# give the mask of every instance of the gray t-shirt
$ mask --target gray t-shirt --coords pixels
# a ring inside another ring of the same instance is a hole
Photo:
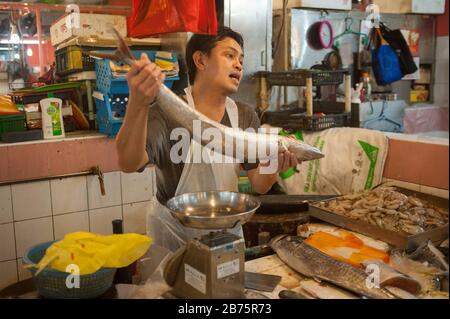
[[[184,163],[182,162],[177,164],[172,162],[170,158],[170,148],[180,140],[170,140],[170,134],[172,130],[180,126],[164,113],[159,105],[156,104],[150,108],[148,119],[148,130],[146,150],[149,158],[149,164],[156,165],[157,198],[160,203],[165,204],[167,200],[173,197],[182,174]],[[238,116],[239,128],[244,130],[250,127],[256,130],[259,128],[260,124],[259,118],[254,110],[250,105],[240,102],[236,102],[238,110]],[[230,120],[226,112],[220,123],[231,128]],[[241,167],[245,170],[250,170],[256,168],[258,164],[243,163]]]

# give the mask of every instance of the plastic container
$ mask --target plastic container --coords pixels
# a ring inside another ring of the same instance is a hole
[[[338,85],[342,83],[344,79],[344,75],[349,71],[345,70],[337,70],[297,69],[297,70],[282,72],[268,72],[264,71],[258,73],[262,76],[266,77],[268,84],[272,86],[306,86],[306,78],[312,78],[312,86],[333,85]]]
[[[21,114],[17,115],[6,115],[0,116],[0,138],[2,137],[3,133],[8,132],[14,132],[25,131],[26,129],[25,115]]]
[[[344,107],[344,103],[338,102],[326,102],[314,101],[314,108],[315,114],[312,116],[307,116],[304,109],[299,108],[280,111],[266,111],[261,117],[261,124],[268,124],[276,127],[280,127],[288,131],[294,131],[298,130],[309,131],[319,131],[334,127],[358,127],[357,123],[352,122],[354,115],[357,119],[358,114],[353,115],[351,112],[345,112]],[[358,108],[358,104],[352,104],[352,111]]]
[[[38,103],[43,99],[48,97],[48,92],[44,92],[42,93],[29,93],[25,94],[17,93],[12,93],[12,101],[17,105],[25,105],[29,104]],[[63,100],[70,100],[71,96],[71,92],[65,91],[67,92],[53,92],[51,93],[55,96],[53,97],[59,98]],[[73,91],[75,90],[74,88]]]
[[[43,139],[43,131],[39,129],[33,129],[35,130],[21,131],[7,132],[3,132],[3,134],[1,134],[1,141],[5,143],[13,143],[29,141],[35,140],[39,140]]]
[[[56,74],[62,76],[73,73],[84,71],[95,71],[95,59],[89,56],[89,51],[94,50],[93,48],[87,48],[78,46],[69,46],[56,51],[55,54],[56,70]]]
[[[128,83],[126,77],[114,77],[111,69],[110,60],[106,59],[100,60],[96,59],[95,63],[96,77],[96,86],[99,91],[104,94],[128,94],[129,92]],[[154,61],[156,57],[158,51],[140,50],[133,50],[132,53],[136,59],[140,58],[142,53],[146,53],[151,61]],[[179,76],[175,76],[173,77],[166,77],[164,84],[169,88],[171,88],[175,80],[179,80]],[[177,56],[174,54],[172,54],[172,62],[177,62]]]
[[[41,273],[36,276],[34,275],[37,270],[34,266],[29,269],[32,274],[34,283],[39,294],[43,297],[47,298],[70,299],[78,299],[95,298],[100,296],[106,292],[112,285],[116,270],[115,268],[102,268],[92,274],[80,275],[80,284],[79,288],[68,288],[66,284],[68,273],[63,272],[49,268],[45,268]],[[46,250],[54,241],[39,244],[33,247],[24,255],[23,262],[27,265],[31,265],[36,264],[44,257]]]
[[[50,97],[42,100],[40,102],[42,118],[42,127],[44,139],[48,139],[61,138],[65,137],[64,125],[63,121],[62,110],[62,100],[58,98],[54,98]]]
[[[105,134],[112,137],[117,134],[123,122],[125,116],[126,108],[128,101],[128,94],[103,94],[99,92],[94,92],[93,96],[95,99],[96,109],[96,113],[98,128],[99,132]]]

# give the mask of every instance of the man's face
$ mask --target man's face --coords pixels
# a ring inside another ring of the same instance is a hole
[[[211,50],[209,56],[205,56],[205,68],[203,74],[210,84],[222,90],[227,94],[231,94],[236,93],[243,75],[243,67],[242,67],[244,55],[241,47],[233,38],[226,38],[216,43],[215,47]]]

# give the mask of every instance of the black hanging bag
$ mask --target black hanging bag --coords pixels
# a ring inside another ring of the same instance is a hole
[[[392,30],[387,27],[384,23],[380,23],[380,29],[383,37],[388,43],[395,51],[397,55],[399,61],[401,72],[405,75],[415,73],[418,69],[415,63],[412,55],[408,45],[404,37],[399,29]]]

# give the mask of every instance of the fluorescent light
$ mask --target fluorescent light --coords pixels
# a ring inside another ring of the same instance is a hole
[[[11,40],[2,39],[1,41],[0,39],[0,44],[39,44],[39,41],[37,40],[21,40],[18,42],[11,42]],[[42,40],[44,41],[41,41],[42,44],[45,44],[46,41]]]

